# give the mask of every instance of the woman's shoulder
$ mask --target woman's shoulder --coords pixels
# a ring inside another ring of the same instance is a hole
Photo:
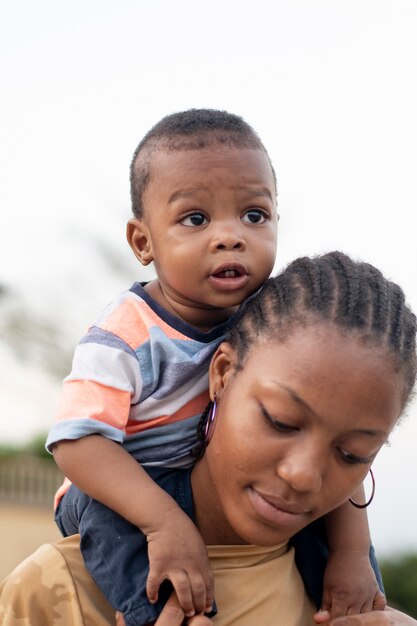
[[[15,626],[17,622],[22,626],[29,626],[33,624],[53,624],[59,622],[69,626],[79,626],[88,622],[100,626],[114,626],[115,620],[114,611],[95,584],[85,568],[79,548],[79,535],[74,535],[52,543],[43,545],[16,567],[0,585],[0,623],[4,626]]]

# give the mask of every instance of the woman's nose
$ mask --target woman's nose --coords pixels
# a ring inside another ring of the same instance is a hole
[[[278,463],[277,468],[277,475],[286,482],[295,490],[301,492],[316,493],[320,491],[322,487],[323,477],[322,465],[318,459],[307,455],[299,455],[285,458]]]

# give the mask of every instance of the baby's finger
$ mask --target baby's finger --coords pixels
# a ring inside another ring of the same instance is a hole
[[[155,575],[151,569],[147,577],[146,588],[146,593],[148,598],[151,603],[155,603],[158,599],[158,594],[159,588],[163,580],[160,576]]]
[[[373,607],[372,605],[373,610],[380,610],[380,611],[384,610],[387,605],[387,603],[385,595],[379,590],[378,590],[374,598],[373,603]]]
[[[386,599],[383,593],[377,590],[374,597],[369,596],[362,600],[362,605],[356,603],[352,605],[348,612],[349,615],[363,614],[372,612],[373,611],[383,611],[386,606]]]
[[[368,602],[368,601],[363,604],[353,603],[348,606],[344,603],[338,603],[335,601],[332,606],[330,613],[331,618],[334,619],[349,616],[355,616],[366,613],[372,611],[372,601]]]
[[[154,626],[182,626],[184,619],[184,612],[178,603],[178,602],[174,592],[168,600]]]
[[[332,597],[331,592],[324,588],[321,602],[320,611],[330,611],[332,604]]]
[[[177,596],[178,602],[187,617],[190,617],[196,614],[196,611],[194,603],[193,595],[189,578],[185,571],[178,571],[166,577],[171,581]]]
[[[198,615],[186,621],[188,626],[208,626],[212,625],[212,623],[211,619],[205,616],[201,615]]]
[[[211,611],[214,600],[214,577],[212,571],[208,570],[203,576],[200,572],[201,571],[189,573],[189,577],[192,591],[194,606],[197,615],[198,614]]]
[[[328,609],[330,613],[332,619],[345,616],[349,614],[359,613],[361,608],[361,604],[354,612],[353,606],[347,597],[344,596],[344,594],[333,595],[332,600],[331,607]]]
[[[205,580],[206,588],[206,601],[205,612],[210,612],[212,608],[214,603],[215,581],[214,576],[211,570]]]
[[[118,612],[116,612],[116,626],[126,626],[124,618],[122,613]]]
[[[330,618],[330,614],[328,610],[323,608],[322,608],[312,616],[316,624],[322,624],[328,622]]]
[[[374,610],[384,610],[386,603],[385,596],[379,592],[373,598],[369,596],[364,600],[359,600],[352,602],[347,610],[343,615],[355,615],[367,613],[371,612]]]
[[[383,593],[379,589],[375,593],[374,598],[369,594],[365,597],[360,598],[350,603],[348,610],[346,612],[347,615],[355,615],[359,614],[368,613],[375,610],[381,611],[385,609],[386,603],[386,599]]]

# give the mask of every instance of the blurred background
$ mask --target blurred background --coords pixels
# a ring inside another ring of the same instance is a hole
[[[150,278],[134,258],[125,240],[125,224],[130,215],[128,168],[133,151],[144,133],[165,114],[193,107],[222,108],[241,115],[260,133],[278,174],[280,225],[277,270],[298,255],[337,249],[374,263],[406,290],[410,304],[417,310],[416,252],[417,172],[417,3],[413,0],[266,0],[250,1],[126,0],[53,1],[3,0],[0,9],[0,52],[1,66],[0,135],[0,573],[0,578],[41,542],[56,538],[49,496],[60,479],[51,461],[42,457],[44,435],[53,419],[62,378],[68,372],[74,345],[110,299],[134,281]],[[413,405],[374,464],[378,491],[369,513],[374,544],[386,567],[393,599],[411,611],[407,597],[417,598],[417,501],[414,481],[417,474],[417,406]],[[400,592],[409,587],[405,601],[393,588],[401,579]]]

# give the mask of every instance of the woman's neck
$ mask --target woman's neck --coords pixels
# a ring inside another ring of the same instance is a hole
[[[191,476],[191,483],[193,495],[195,518],[195,522],[206,545],[227,545],[246,544],[247,542],[237,535],[228,522],[218,497],[217,490],[211,479],[206,458],[204,457],[197,462],[192,471]]]

